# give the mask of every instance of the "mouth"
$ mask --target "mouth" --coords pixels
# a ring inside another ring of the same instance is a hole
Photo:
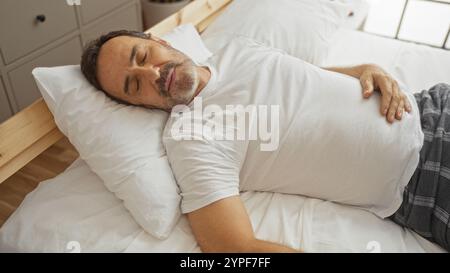
[[[171,90],[174,82],[175,82],[176,77],[176,73],[175,69],[176,69],[175,67],[171,69],[167,77],[166,82],[166,89],[169,94]]]

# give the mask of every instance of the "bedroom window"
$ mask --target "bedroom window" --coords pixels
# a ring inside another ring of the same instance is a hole
[[[368,16],[364,26],[364,31],[401,40],[408,41],[430,45],[436,47],[450,49],[449,32],[450,34],[450,0],[368,0],[370,7]]]

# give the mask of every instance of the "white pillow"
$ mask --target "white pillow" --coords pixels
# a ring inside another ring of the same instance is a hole
[[[223,14],[210,25],[202,35],[208,48],[214,52],[230,40],[225,35],[242,35],[256,40],[266,45],[284,50],[289,54],[300,58],[308,62],[318,65],[325,59],[333,37],[339,27],[344,24],[344,20],[351,11],[351,4],[326,0],[260,0],[256,1],[240,0],[234,0]]]
[[[158,110],[151,110],[138,107],[121,105],[111,100],[102,92],[97,90],[84,78],[78,65],[46,68],[35,68],[32,73],[43,96],[50,110],[54,115],[57,126],[69,139],[79,152],[81,157],[104,182],[107,188],[124,201],[124,205],[131,213],[144,230],[160,239],[167,238],[181,215],[179,190],[171,170],[161,138],[163,129],[168,116],[166,112]],[[167,41],[176,44],[180,39],[178,35],[190,41],[189,48],[183,48],[178,42],[178,48],[182,51],[201,60],[208,58],[207,51],[197,33],[188,27],[184,27],[167,36],[163,36]],[[196,49],[203,48],[201,52]]]
[[[355,29],[360,29],[362,27],[365,20],[367,18],[370,6],[367,0],[333,0],[340,2],[344,4],[349,7],[349,13],[346,17],[342,26],[343,28],[352,29],[357,30]]]
[[[162,38],[170,43],[172,47],[181,51],[184,53],[197,63],[202,63],[208,59],[212,54],[206,47],[203,42],[195,27],[191,24],[186,24],[177,27],[172,31],[166,34],[161,37]]]

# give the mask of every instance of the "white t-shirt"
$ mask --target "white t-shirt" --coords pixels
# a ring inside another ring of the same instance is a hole
[[[294,194],[357,206],[370,211],[381,217],[390,216],[398,209],[402,201],[402,192],[412,175],[419,161],[419,154],[423,141],[418,109],[412,94],[407,94],[413,108],[412,114],[405,113],[402,121],[389,124],[379,112],[380,96],[377,92],[369,99],[363,98],[359,80],[345,75],[321,69],[276,49],[264,46],[248,38],[237,37],[208,60],[208,66],[212,73],[211,80],[195,99],[202,99],[203,110],[211,105],[224,109],[229,105],[256,106],[251,125],[246,126],[252,132],[264,132],[259,121],[266,111],[272,138],[262,134],[255,138],[220,140],[205,137],[180,140],[180,122],[188,117],[195,117],[195,101],[183,110],[174,110],[166,125],[163,139],[171,166],[182,193],[182,213],[189,213],[221,199],[236,195],[241,191],[265,191]],[[237,131],[236,119],[234,124],[225,123],[224,129]],[[185,135],[194,132],[183,127]],[[234,111],[227,111],[223,115],[228,116]]]

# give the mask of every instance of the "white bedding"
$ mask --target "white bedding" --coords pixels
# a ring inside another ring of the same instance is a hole
[[[168,239],[159,240],[142,230],[135,222],[120,200],[107,190],[101,181],[82,160],[77,160],[63,173],[52,180],[41,183],[37,189],[28,195],[21,205],[0,230],[0,251],[67,252],[74,249],[67,247],[76,241],[82,252],[200,252],[184,215]],[[371,214],[355,208],[346,207],[323,201],[298,196],[267,193],[245,192],[242,196],[258,238],[279,242],[296,248],[301,247],[308,252],[367,252],[369,245],[379,246],[382,252],[400,251],[419,252],[440,252],[439,248],[411,232],[404,230],[388,220],[382,220]],[[373,251],[379,248],[369,248]]]
[[[83,252],[103,251],[110,252],[200,252],[184,215],[168,239],[161,241],[144,232],[136,223],[120,201],[104,187],[102,182],[87,166],[83,161],[77,160],[68,170],[54,179],[40,184],[38,188],[28,195],[22,204],[0,229],[0,251],[32,251],[61,252],[68,251],[67,244],[72,241],[78,242]],[[388,220],[382,220],[371,214],[362,210],[304,197],[269,193],[246,192],[241,195],[248,211],[255,231],[258,238],[277,242],[310,252],[366,252],[371,251],[392,252],[443,252],[441,248],[431,243],[412,232],[402,228]],[[412,91],[419,91],[441,81],[450,81],[444,73],[450,71],[450,52],[399,42],[353,31],[343,30],[324,65],[342,65],[375,62],[381,65],[396,76]]]
[[[415,93],[427,89],[440,82],[450,83],[450,51],[417,44],[404,42],[397,40],[382,37],[354,30],[344,29],[340,29],[333,42],[333,45],[326,60],[322,64],[322,66],[339,66],[354,65],[364,63],[375,63],[381,66],[395,77],[399,82],[404,84],[407,91]]]

